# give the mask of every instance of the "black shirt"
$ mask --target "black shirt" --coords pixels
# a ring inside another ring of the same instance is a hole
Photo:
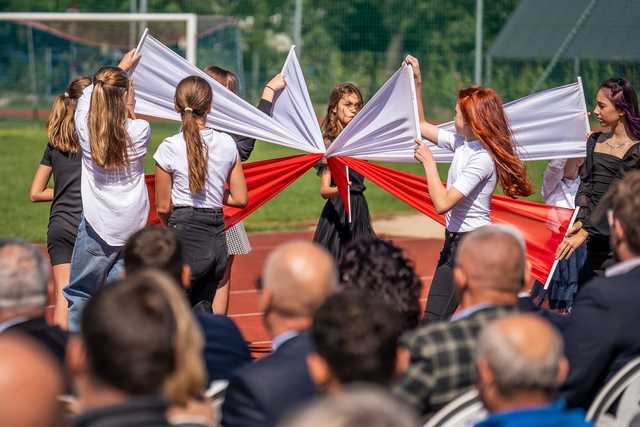
[[[81,184],[81,154],[64,153],[48,144],[45,150],[40,164],[51,167],[54,180],[54,198],[51,206],[50,215],[50,224],[55,221],[62,220],[65,227],[70,227],[71,232],[75,233],[78,227],[82,213]]]

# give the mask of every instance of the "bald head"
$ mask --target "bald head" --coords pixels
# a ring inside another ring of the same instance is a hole
[[[474,230],[464,237],[458,248],[456,258],[456,266],[465,272],[468,279],[469,287],[474,287],[501,292],[517,294],[523,286],[525,277],[525,250],[521,234],[514,228],[502,225],[487,225]]]
[[[318,245],[307,241],[293,241],[280,246],[271,253],[266,261],[262,276],[264,289],[271,295],[270,307],[284,315],[292,316],[311,317],[315,311],[324,301],[328,295],[337,288],[337,273],[334,260],[326,250]]]
[[[45,427],[61,425],[62,408],[58,400],[58,396],[63,393],[63,383],[58,364],[42,349],[38,345],[23,337],[10,334],[3,334],[0,338],[0,403],[0,418],[2,425],[20,427]]]
[[[562,340],[551,324],[539,316],[531,314],[518,314],[502,318],[488,325],[480,334],[477,349],[477,359],[485,362],[491,371],[495,380],[495,385],[503,396],[525,391],[543,391],[552,392],[559,385],[561,373],[561,365],[564,361]]]

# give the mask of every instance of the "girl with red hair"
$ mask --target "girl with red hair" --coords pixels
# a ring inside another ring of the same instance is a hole
[[[424,167],[429,192],[437,212],[445,215],[446,223],[445,241],[432,282],[426,306],[425,321],[448,319],[458,306],[458,300],[453,282],[453,269],[457,245],[464,234],[482,226],[490,223],[490,202],[498,181],[506,195],[511,197],[526,196],[532,194],[532,185],[528,177],[525,164],[516,154],[513,138],[499,97],[494,89],[474,86],[459,90],[455,111],[455,133],[441,129],[426,120],[421,95],[421,77],[418,59],[408,55],[406,62],[411,65],[414,73],[422,137],[441,147],[454,152],[454,156],[448,174],[446,186],[442,184],[430,148],[418,140],[414,156]]]

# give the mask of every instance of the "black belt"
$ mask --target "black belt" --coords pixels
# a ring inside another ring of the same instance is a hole
[[[174,206],[172,210],[188,209],[192,210],[196,212],[200,212],[214,214],[219,214],[223,213],[223,209],[221,208],[200,208],[189,206]]]

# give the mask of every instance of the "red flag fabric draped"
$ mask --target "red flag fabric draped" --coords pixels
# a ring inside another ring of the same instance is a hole
[[[563,238],[573,213],[571,209],[559,208],[538,203],[520,200],[515,200],[504,196],[496,195],[492,197],[491,218],[494,223],[509,224],[518,228],[522,233],[526,241],[528,258],[531,264],[532,275],[541,282],[545,283],[555,258],[555,250]],[[382,188],[436,221],[444,225],[444,217],[436,213],[429,195],[425,177],[400,171],[349,157],[334,157],[336,163],[349,166]]]
[[[246,163],[242,165],[248,189],[248,205],[242,209],[229,207],[224,207],[225,229],[233,226],[245,218],[274,197],[295,181],[320,160],[323,154],[307,154]],[[155,179],[153,175],[147,175],[145,179],[147,186],[151,208],[149,214],[148,223],[153,224],[160,223],[155,207]]]

